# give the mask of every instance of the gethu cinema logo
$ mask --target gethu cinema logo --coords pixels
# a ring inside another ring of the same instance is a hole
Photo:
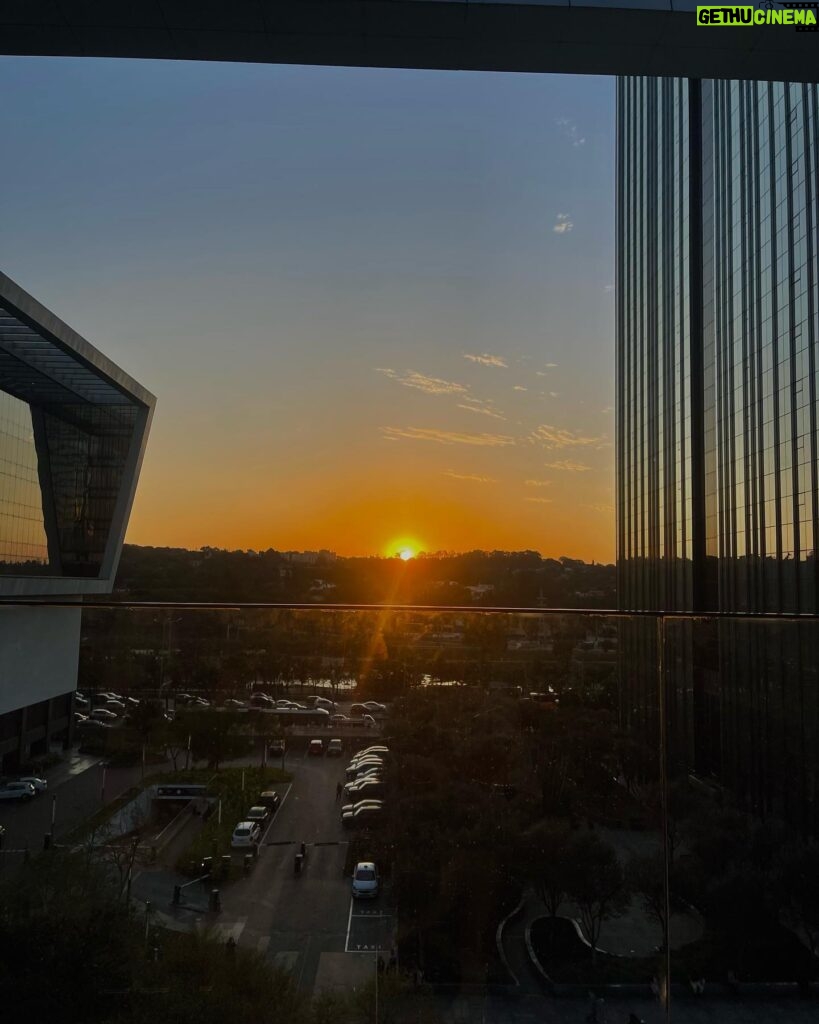
[[[813,27],[817,24],[816,12],[811,9],[762,10],[749,6],[697,6],[696,11],[697,24],[703,26],[732,26],[777,25]]]

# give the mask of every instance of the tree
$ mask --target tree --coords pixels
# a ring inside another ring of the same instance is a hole
[[[556,917],[560,906],[565,900],[568,881],[568,860],[572,853],[572,836],[570,830],[559,821],[546,821],[537,825],[524,835],[522,857],[529,880],[551,916]]]
[[[574,840],[567,860],[566,891],[569,898],[574,901],[580,912],[582,922],[595,957],[601,928],[604,922],[623,913],[629,901],[622,870],[612,847],[592,833],[584,833]]]
[[[167,758],[172,761],[174,771],[178,770],[178,759],[187,749],[190,734],[187,716],[178,715],[173,721],[165,721],[158,735],[158,739],[164,748]]]
[[[626,868],[626,878],[629,888],[639,896],[646,914],[658,923],[662,932],[664,945],[667,940],[667,910],[665,862],[662,853],[659,852],[633,857]]]
[[[242,755],[247,750],[249,743],[247,736],[238,734],[239,716],[230,712],[203,711],[192,713],[185,717],[191,738],[193,756],[198,760],[202,759],[207,761],[208,767],[218,770],[220,764],[225,760]]]

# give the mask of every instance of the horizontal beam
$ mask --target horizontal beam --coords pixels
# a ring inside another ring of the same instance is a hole
[[[695,3],[690,0],[435,0],[130,0],[126,3],[95,0],[0,0],[0,48],[4,54],[135,58],[430,69],[673,76],[819,82],[819,33],[790,26],[702,27],[695,25]]]

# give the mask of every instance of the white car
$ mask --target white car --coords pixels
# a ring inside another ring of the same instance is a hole
[[[25,777],[22,777],[17,781],[30,784],[34,789],[37,794],[47,791],[48,785],[47,780],[33,776],[29,776]]]
[[[353,759],[358,759],[369,754],[375,754],[379,755],[387,754],[390,752],[388,747],[383,745],[372,745],[372,746],[356,752]]]
[[[379,878],[376,866],[373,862],[358,862],[353,873],[352,894],[354,898],[374,898],[378,896],[379,890]]]
[[[347,769],[346,773],[348,782],[353,780],[358,775],[363,774],[363,772],[368,771],[372,768],[378,768],[380,772],[384,770],[384,762],[376,760],[375,758],[370,758],[366,761],[360,761],[356,764],[350,765]]]
[[[342,806],[341,811],[342,815],[348,813],[352,813],[365,806],[369,807],[372,806],[383,807],[384,801],[380,799],[372,798],[358,799],[355,803],[349,803]]]
[[[31,799],[35,796],[35,792],[34,788],[31,784],[20,781],[15,782],[11,782],[0,788],[0,800],[6,800],[27,801]]]
[[[95,708],[88,716],[90,720],[107,723],[111,723],[116,720],[117,720],[118,716],[115,712],[102,708]]]
[[[261,828],[257,822],[249,821],[244,821],[237,824],[232,835],[231,844],[232,848],[241,848],[258,846],[261,836]]]

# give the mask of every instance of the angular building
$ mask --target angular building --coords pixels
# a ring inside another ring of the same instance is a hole
[[[155,403],[154,397],[2,273],[0,277],[0,771],[11,771],[20,762],[47,751],[51,743],[70,743],[80,637],[80,608],[48,604],[72,596],[109,593],[112,589]]]
[[[819,88],[814,85],[625,77],[617,82],[617,525],[619,602],[622,610],[813,616],[819,599],[816,547],[819,532],[819,407]],[[724,621],[667,621],[663,642],[668,750],[672,767],[712,779],[753,812],[787,818],[809,831],[819,832],[819,771],[816,626],[812,623]],[[657,684],[658,634],[655,623],[633,621],[624,626],[622,717],[633,730],[655,737],[662,703]]]

